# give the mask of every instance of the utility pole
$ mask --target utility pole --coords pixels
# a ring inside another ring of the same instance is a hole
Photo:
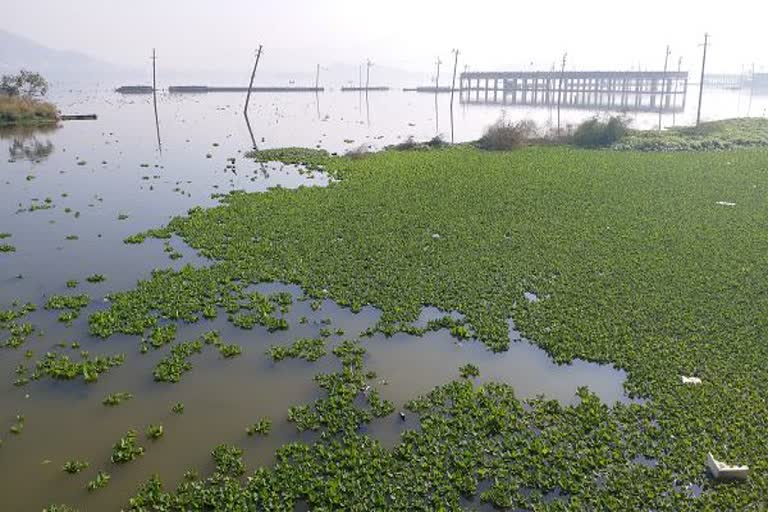
[[[439,86],[440,66],[442,62],[440,58],[438,56],[436,63],[437,68],[435,82],[435,92],[437,93]]]
[[[679,82],[679,77],[675,82],[674,96],[673,107],[673,126],[676,125],[676,111],[677,101]],[[677,69],[678,75],[681,71],[681,67],[683,58],[681,55],[678,60],[678,64]],[[687,94],[687,91],[684,91],[684,94]]]
[[[247,112],[248,107],[252,88],[256,70],[259,63],[260,58],[262,51],[262,45],[260,45],[257,51],[255,62],[253,67],[248,89],[247,94],[246,100],[244,108],[244,112]]]
[[[561,131],[561,118],[560,113],[562,93],[563,82],[564,76],[564,71],[566,63],[567,55],[567,51],[563,54],[562,61],[561,73],[558,86],[557,109],[557,135],[559,138]]]
[[[747,114],[747,117],[749,117],[751,113],[752,100],[754,92],[755,80],[755,66],[753,62],[752,65],[751,73],[750,88],[750,95]]]
[[[359,65],[359,89],[362,90],[362,65]]]
[[[459,52],[458,48],[453,50],[454,56],[454,62],[453,75],[451,89],[451,107],[452,109],[454,95],[455,83],[457,69],[457,65]]]
[[[156,51],[153,47],[152,54],[152,75],[153,91],[157,90],[156,89]]]
[[[668,60],[671,53],[669,45],[667,45],[665,55],[665,61],[663,74],[662,78],[661,91],[660,97],[658,130],[661,131],[662,127],[662,115],[665,96],[665,89],[667,85],[667,80]]]
[[[373,65],[369,58],[366,63],[366,82],[365,89],[367,94],[369,87],[370,80],[369,82],[370,76],[370,69]]]
[[[454,64],[452,81],[451,86],[450,110],[451,128],[451,143],[454,143],[454,136],[453,113],[453,106],[456,75],[459,51],[458,49],[453,49],[454,57]]]
[[[316,67],[316,73],[315,88],[316,92],[319,91],[319,80],[320,68],[320,64],[318,63]]]
[[[704,39],[702,65],[701,72],[700,87],[698,103],[697,116],[696,126],[699,126],[700,122],[703,91],[704,85],[705,70],[707,51],[708,46],[709,42],[709,34],[705,33]]]

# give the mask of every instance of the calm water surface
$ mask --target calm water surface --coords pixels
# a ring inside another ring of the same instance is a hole
[[[331,354],[312,364],[291,359],[274,365],[264,352],[271,344],[288,344],[300,337],[316,337],[326,317],[350,339],[376,322],[381,313],[370,307],[355,315],[327,300],[317,312],[306,302],[296,302],[288,316],[290,330],[271,334],[260,328],[249,331],[237,329],[223,319],[179,328],[178,341],[190,339],[209,329],[219,329],[225,342],[243,346],[243,356],[225,360],[211,349],[192,357],[193,368],[177,385],[153,383],[152,368],[167,350],[140,355],[136,337],[115,336],[106,342],[87,336],[87,314],[108,305],[102,300],[109,292],[133,287],[138,279],[148,278],[151,269],[210,264],[176,238],[169,242],[184,257],[171,261],[158,239],[132,246],[121,243],[126,236],[164,224],[193,206],[217,204],[210,194],[234,190],[265,191],[272,187],[327,186],[327,177],[280,164],[257,164],[242,157],[255,142],[258,147],[319,146],[338,153],[363,145],[377,149],[412,135],[419,139],[451,134],[449,95],[434,96],[396,91],[370,93],[367,98],[356,93],[254,95],[250,111],[251,132],[242,115],[242,94],[159,95],[157,127],[150,96],[121,96],[106,90],[56,90],[53,97],[64,113],[98,113],[98,121],[68,122],[53,130],[0,133],[0,232],[8,232],[17,252],[0,254],[0,309],[8,308],[15,299],[42,305],[50,294],[74,292],[64,285],[70,278],[82,282],[75,292],[89,294],[94,301],[69,328],[56,322],[56,313],[39,310],[28,317],[39,329],[20,350],[0,349],[0,492],[5,510],[38,510],[50,503],[67,503],[83,510],[118,510],[152,473],[159,473],[168,484],[175,484],[187,468],[210,470],[210,450],[222,441],[243,446],[249,468],[271,463],[275,448],[289,441],[312,439],[311,434],[300,434],[285,420],[288,406],[312,401],[321,395],[311,377],[340,367]],[[519,397],[545,396],[572,404],[577,386],[587,385],[607,403],[623,401],[623,371],[582,361],[564,367],[553,364],[546,354],[519,337],[510,323],[511,348],[505,354],[493,354],[478,342],[460,343],[443,330],[420,337],[402,335],[364,339],[366,366],[377,372],[380,392],[401,411],[405,402],[457,377],[459,366],[470,362],[480,367],[481,380],[512,383]],[[126,353],[126,363],[104,375],[95,383],[38,381],[20,389],[12,385],[15,366],[24,361],[24,350],[33,350],[35,360],[62,341],[77,341],[93,354]],[[503,112],[499,106],[455,104],[452,129],[456,142],[474,139]],[[138,460],[120,467],[108,463],[112,444],[133,427],[147,453]],[[419,427],[413,414],[403,423],[397,414],[373,422],[366,430],[388,446],[395,445],[403,429]],[[747,114],[744,94],[712,91],[705,100],[721,118]],[[533,118],[542,125],[550,121],[551,108],[506,107],[507,118]],[[246,437],[244,428],[265,416],[273,418],[273,433],[266,437]],[[84,485],[102,468],[113,475],[107,490],[87,494]],[[61,464],[73,458],[91,461],[91,468],[73,477],[61,471]],[[100,402],[107,393],[128,390],[135,398],[117,407],[105,407]],[[142,433],[149,423],[163,423],[167,434],[156,442],[145,440]],[[8,431],[17,413],[26,416],[24,432],[16,437]],[[564,111],[566,122],[576,122],[596,112]],[[751,113],[760,114],[768,102],[764,97],[752,98]],[[636,125],[654,125],[656,114],[637,114]],[[84,278],[98,272],[108,277],[105,283],[87,284]],[[187,405],[184,415],[172,415],[170,407],[179,400]],[[425,308],[419,323],[443,314],[433,308]],[[268,284],[262,290],[286,289],[298,298],[299,288]],[[692,117],[688,111],[675,117],[679,123]],[[30,211],[31,206],[43,204],[50,208]],[[331,346],[343,339],[334,335]]]

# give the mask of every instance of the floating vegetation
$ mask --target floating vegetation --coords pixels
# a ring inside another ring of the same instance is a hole
[[[100,274],[94,274],[89,276],[85,279],[90,283],[98,283],[106,281],[106,277],[104,275]]]
[[[87,294],[81,294],[79,295],[66,296],[64,295],[53,295],[49,297],[45,304],[45,309],[50,310],[64,310],[58,317],[59,321],[69,324],[79,316],[79,312],[89,304],[91,300]]]
[[[479,370],[477,366],[472,364],[467,364],[459,368],[461,377],[467,379],[471,378],[478,377],[480,374]]]
[[[66,283],[66,287],[69,288],[77,288],[79,284],[80,283],[76,280],[68,280]]]
[[[0,233],[0,240],[6,239],[11,237],[12,235],[11,233],[1,232]]]
[[[312,362],[317,360],[324,356],[327,352],[325,348],[325,340],[321,339],[313,339],[305,338],[297,340],[287,347],[274,345],[269,348],[267,353],[275,362],[280,361],[286,358],[300,358]]]
[[[175,383],[180,381],[183,374],[192,369],[192,365],[188,358],[194,354],[202,352],[203,345],[200,340],[194,340],[177,344],[172,347],[169,355],[160,360],[153,372],[155,381]]]
[[[15,252],[16,250],[15,246],[8,244],[0,244],[0,253],[6,253]]]
[[[14,304],[11,309],[4,310],[0,310],[0,334],[7,332],[9,336],[6,338],[0,338],[0,347],[17,348],[24,344],[30,335],[36,330],[33,324],[17,322],[29,313],[37,309],[36,305],[29,303],[22,305]]]
[[[127,220],[129,217],[129,215],[124,213],[120,213],[117,218],[122,221],[123,220]]]
[[[123,464],[131,461],[144,454],[144,448],[136,444],[136,440],[137,434],[135,430],[129,430],[119,441],[114,444],[110,460],[116,464]]]
[[[183,403],[180,402],[173,405],[172,409],[171,409],[173,413],[178,414],[183,414],[185,407]]]
[[[149,340],[152,347],[159,348],[174,341],[176,336],[176,331],[177,329],[175,324],[169,324],[155,328],[150,335]]]
[[[107,395],[102,401],[102,404],[108,406],[116,406],[134,397],[132,394],[127,392],[118,392]]]
[[[164,435],[164,430],[163,426],[159,424],[157,425],[150,424],[147,428],[146,433],[146,437],[154,440],[158,439]]]
[[[23,431],[25,424],[25,416],[20,414],[15,416],[15,422],[9,429],[10,433],[17,435]]]
[[[103,471],[99,471],[94,479],[94,480],[89,481],[86,487],[89,492],[91,492],[103,488],[107,486],[111,478],[109,474]]]
[[[62,468],[63,471],[70,474],[76,474],[86,469],[90,466],[89,462],[85,461],[75,460],[70,460],[65,463]]]
[[[274,467],[257,469],[247,484],[219,473],[208,479],[185,481],[178,492],[164,492],[156,478],[144,486],[131,506],[150,510],[172,502],[177,510],[213,508],[222,495],[247,509],[269,508],[276,498],[285,509],[301,503],[312,509],[452,510],[474,495],[478,503],[513,509],[744,510],[763,500],[767,487],[761,476],[762,418],[768,417],[764,370],[768,272],[764,265],[764,201],[760,192],[768,186],[765,151],[716,152],[662,155],[533,146],[513,152],[481,152],[464,146],[435,151],[373,153],[359,160],[312,155],[340,180],[326,189],[274,190],[266,194],[229,193],[216,208],[195,210],[170,222],[168,229],[213,263],[208,267],[155,272],[131,291],[114,294],[110,308],[91,315],[91,331],[105,337],[118,333],[142,336],[162,322],[193,322],[213,312],[254,315],[244,322],[257,325],[258,315],[244,306],[250,283],[278,281],[301,285],[318,310],[326,298],[354,310],[369,303],[384,312],[372,332],[409,332],[424,304],[464,315],[456,335],[473,337],[497,352],[510,344],[508,320],[562,365],[578,357],[627,370],[626,392],[648,402],[607,406],[583,389],[575,405],[566,407],[549,400],[518,401],[511,387],[460,379],[408,404],[420,428],[406,431],[393,449],[386,449],[359,431],[373,415],[362,369],[349,368],[316,378],[325,395],[313,404],[296,404],[288,413],[295,426],[319,431],[315,443],[291,443],[278,450]],[[747,485],[710,485],[706,479],[703,454],[716,449],[719,457],[749,465],[753,472]],[[681,386],[680,375],[698,375],[707,385]],[[363,360],[353,344],[340,352],[351,361]],[[654,468],[630,462],[640,456],[659,460]],[[684,488],[688,481],[703,489],[696,498]],[[529,302],[523,294],[532,290],[545,301]],[[715,205],[720,199],[735,203],[736,208]]]
[[[79,240],[79,236],[77,235],[68,235],[64,238],[69,241]]]
[[[101,374],[114,367],[122,365],[125,360],[125,354],[110,356],[100,356],[92,357],[86,352],[81,352],[81,360],[77,362],[72,361],[67,355],[47,352],[43,358],[35,363],[35,369],[31,376],[34,381],[46,377],[57,380],[70,380],[82,377],[85,382],[90,383],[96,382]]]
[[[272,421],[268,418],[262,418],[257,422],[245,429],[248,436],[252,436],[257,434],[262,435],[267,435],[270,433],[272,426]]]

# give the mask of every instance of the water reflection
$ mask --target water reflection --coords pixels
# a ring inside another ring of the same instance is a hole
[[[9,160],[20,160],[41,161],[49,157],[55,151],[55,145],[48,139],[42,141],[36,136],[39,134],[49,133],[58,129],[57,125],[52,126],[14,127],[7,127],[0,129],[0,139],[7,139],[11,141],[8,145]]]

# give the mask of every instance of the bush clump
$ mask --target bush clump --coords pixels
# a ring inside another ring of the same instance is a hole
[[[516,122],[508,121],[503,117],[497,121],[486,129],[483,135],[475,144],[479,149],[500,151],[516,149],[522,146],[534,136],[536,132],[536,127],[534,122],[529,120],[524,120]]]
[[[583,122],[577,127],[573,135],[573,142],[576,146],[594,148],[611,146],[620,140],[627,133],[627,120],[617,116],[612,116],[606,122],[596,117]]]

